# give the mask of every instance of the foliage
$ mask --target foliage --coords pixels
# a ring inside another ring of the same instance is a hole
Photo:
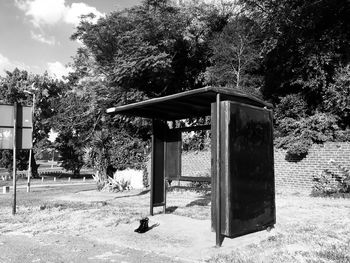
[[[346,1],[319,0],[305,1],[290,0],[274,1],[265,0],[261,1],[251,0],[242,0],[249,13],[261,26],[264,37],[264,68],[265,84],[263,90],[264,95],[276,101],[279,96],[302,91],[310,106],[316,106],[320,103],[322,92],[331,82],[336,68],[349,62],[348,52],[349,34],[349,25],[346,21],[349,16],[349,10]]]
[[[213,55],[211,56],[212,66],[208,67],[206,72],[207,82],[212,85],[231,86],[235,88],[247,91],[249,87],[254,88],[261,86],[261,78],[257,73],[261,63],[261,57],[260,52],[262,39],[260,35],[260,28],[256,22],[243,15],[235,15],[223,29],[222,32],[216,34],[211,42],[211,47],[213,51]]]
[[[283,97],[282,97],[279,104],[277,104],[275,111],[275,118],[277,121],[281,121],[285,118],[291,118],[296,119],[296,120],[307,116],[308,107],[306,102],[301,94],[290,94]]]
[[[83,148],[84,144],[84,140],[82,139],[80,135],[70,130],[65,131],[61,131],[55,141],[55,147],[59,152],[61,156],[61,160],[62,164],[61,164],[64,169],[72,171],[75,176],[79,175],[81,169],[84,164],[83,156],[84,154]]]
[[[320,174],[314,177],[314,185],[312,191],[312,195],[316,196],[321,195],[330,195],[342,193],[350,193],[350,170],[335,161],[331,160],[329,163],[336,169],[327,169],[323,170]]]
[[[104,76],[109,86],[118,87],[118,89],[130,90],[130,86],[136,91],[144,93],[146,97],[151,97],[175,93],[181,91],[201,87],[202,85],[201,75],[209,64],[210,51],[207,40],[214,31],[220,30],[227,19],[226,15],[220,15],[219,10],[209,6],[191,6],[184,8],[174,7],[165,0],[160,4],[154,1],[146,1],[140,6],[111,13],[94,24],[84,21],[77,27],[77,31],[72,35],[72,39],[78,39],[84,43],[85,47],[80,49],[79,53],[92,57],[96,66],[96,70]]]
[[[84,44],[78,51],[71,66],[75,71],[68,76],[71,92],[57,103],[58,113],[55,122],[55,130],[60,131],[74,131],[77,140],[75,147],[86,145],[87,153],[87,164],[98,169],[101,180],[106,179],[106,170],[108,166],[120,170],[128,168],[143,168],[150,139],[150,122],[135,118],[116,116],[110,117],[104,112],[107,108],[117,105],[124,104],[195,88],[202,87],[203,83],[203,74],[210,63],[209,59],[211,52],[209,45],[209,40],[215,32],[220,31],[227,22],[228,15],[210,5],[189,5],[184,8],[172,6],[169,1],[144,1],[141,5],[128,9],[112,12],[95,24],[83,19],[71,38],[80,41]],[[109,132],[96,140],[97,134],[104,134],[104,130]]]
[[[85,149],[85,153],[84,160],[86,165],[93,168],[99,172],[99,177],[103,180],[107,180],[109,176],[114,175],[110,173],[109,170],[112,165],[111,162],[111,148],[112,148],[111,144],[112,142],[110,134],[105,131],[104,132],[100,131],[96,131],[93,136],[90,142],[90,148]]]
[[[24,105],[32,105],[33,101],[33,96],[35,93],[35,108],[33,120],[34,120],[33,137],[34,158],[32,160],[32,168],[33,176],[37,176],[37,167],[35,160],[35,154],[40,148],[41,142],[47,140],[51,127],[51,119],[55,114],[55,107],[53,107],[53,101],[61,96],[65,89],[64,83],[50,78],[46,73],[42,75],[36,75],[30,74],[26,71],[16,69],[12,72],[7,72],[5,77],[0,77],[0,103],[11,104],[15,102]],[[28,151],[19,151],[19,163],[18,165],[19,169],[25,169],[28,165]],[[9,169],[12,169],[12,155],[6,153],[1,155],[3,156],[2,164]]]
[[[12,173],[13,169],[13,155],[12,150],[1,150],[0,153],[1,153],[0,160],[0,167],[6,167],[9,173]],[[28,166],[28,161],[29,151],[27,150],[18,150],[16,156],[16,166],[18,170],[27,170]]]
[[[331,84],[326,91],[323,96],[323,102],[325,110],[339,117],[339,125],[346,129],[350,129],[350,65],[345,66],[345,67],[338,69],[336,74],[334,78],[334,83]]]
[[[136,169],[143,169],[145,164],[146,157],[149,152],[149,142],[133,136],[131,136],[129,132],[121,130],[119,134],[114,134],[112,138],[113,144],[113,148],[111,149],[113,157],[112,163],[115,168],[119,170],[123,170],[127,168]]]
[[[127,190],[130,190],[130,181],[122,179],[121,180],[117,180],[112,178],[108,176],[106,177],[108,178],[104,179],[100,176],[98,172],[94,175],[92,175],[97,185],[97,188],[99,191],[116,192]]]
[[[207,150],[210,146],[210,134],[206,131],[198,131],[194,132],[183,132],[182,135],[183,140],[182,143],[182,150],[185,151],[196,151]]]
[[[66,94],[55,100],[54,105],[56,110],[56,114],[53,118],[52,124],[55,131],[59,132],[59,135],[55,143],[55,149],[59,151],[61,157],[62,165],[65,169],[73,171],[77,175],[84,164],[84,150],[93,136],[95,130],[100,128],[101,112],[97,105],[95,93],[90,91],[90,86],[86,85],[84,89],[80,89],[80,86],[75,86],[73,90],[67,91]]]
[[[276,105],[275,112],[275,129],[276,145],[288,149],[288,154],[299,156],[306,155],[309,147],[314,143],[321,143],[327,140],[349,140],[349,114],[348,87],[349,71],[348,66],[350,59],[348,54],[350,35],[349,25],[346,21],[350,14],[350,10],[346,1],[317,0],[307,1],[288,0],[276,1],[270,1],[242,0],[244,14],[258,23],[263,37],[261,53],[264,82],[261,90],[264,97]]]
[[[277,147],[281,147],[287,149],[287,154],[291,156],[301,156],[305,155],[310,147],[314,143],[322,143],[328,141],[334,141],[340,138],[339,133],[339,128],[337,124],[337,119],[334,115],[323,113],[318,113],[304,118],[296,119],[286,117],[278,121],[278,126],[279,128],[276,133],[275,143]]]

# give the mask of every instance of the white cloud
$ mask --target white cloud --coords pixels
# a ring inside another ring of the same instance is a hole
[[[45,37],[43,34],[32,32],[34,31],[31,31],[31,35],[32,39],[36,40],[37,41],[41,42],[45,44],[51,45],[55,45],[56,43],[55,38],[53,36],[49,37]]]
[[[62,79],[63,76],[67,76],[69,72],[73,71],[72,70],[71,68],[64,66],[61,62],[55,61],[57,62],[48,62],[47,64],[48,68],[48,72],[50,75],[59,79]]]
[[[55,24],[61,20],[66,9],[65,4],[65,0],[26,0],[22,1],[18,0],[15,3],[18,8],[25,12],[25,15],[30,17],[32,22],[34,26],[39,27],[45,24],[51,25]]]
[[[4,56],[0,53],[0,76],[4,76],[5,74],[5,70],[9,70],[13,68],[13,67],[8,58]]]
[[[95,22],[101,17],[105,15],[101,13],[94,7],[89,6],[84,3],[72,3],[72,5],[68,8],[67,8],[63,19],[66,23],[73,24],[76,26],[80,23],[80,18],[82,15],[86,15],[92,13],[96,16],[95,17],[91,22]]]
[[[26,16],[30,17],[31,21],[34,26],[39,27],[46,25],[53,25],[62,22],[69,24],[78,25],[80,20],[80,15],[86,15],[90,13],[94,13],[97,17],[91,22],[95,22],[100,16],[105,16],[95,8],[84,3],[73,3],[70,5],[65,3],[65,0],[16,0],[15,4],[20,10],[24,11]]]
[[[11,61],[11,60],[0,53],[0,76],[5,76],[6,71],[12,71],[16,68],[29,71],[30,67],[21,62],[15,61]]]

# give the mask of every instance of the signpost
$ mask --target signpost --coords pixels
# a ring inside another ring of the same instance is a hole
[[[13,145],[13,201],[12,214],[15,215],[16,213],[16,172],[16,149],[17,145],[16,141],[17,129],[17,103],[15,103],[13,107],[13,113],[14,111],[13,118],[13,141],[12,139]]]
[[[18,106],[16,102],[14,105],[0,105],[0,149],[13,149],[13,202],[12,215],[16,214],[16,153],[17,149],[32,149],[32,111],[31,107]]]

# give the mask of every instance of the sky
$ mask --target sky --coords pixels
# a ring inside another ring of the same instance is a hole
[[[112,11],[130,7],[139,4],[142,0],[0,0],[0,76],[5,76],[5,70],[11,71],[16,67],[37,74],[43,74],[46,70],[51,76],[59,78],[68,73],[69,69],[66,65],[72,61],[71,57],[74,56],[76,51],[80,44],[69,39],[79,22],[80,15],[91,13],[95,14],[97,18],[105,15]]]

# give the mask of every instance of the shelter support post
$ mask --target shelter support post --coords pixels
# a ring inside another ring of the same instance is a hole
[[[150,184],[150,215],[153,216],[153,197],[154,189],[153,185],[154,177],[154,161],[153,163],[154,157],[154,135],[152,135],[152,139],[151,141],[152,145],[151,154],[151,167]]]
[[[13,112],[14,110],[13,117],[14,115],[13,124],[13,199],[12,214],[15,215],[16,213],[16,183],[17,179],[16,176],[17,170],[16,163],[16,159],[17,141],[17,137],[16,139],[17,133],[17,103],[14,103]]]
[[[221,111],[220,94],[217,94],[216,98],[216,102],[211,104],[211,119],[212,141],[212,189],[212,228],[216,234],[216,246],[220,247],[223,241],[224,237],[221,232],[221,175],[221,142],[221,133],[220,129],[221,121]]]

